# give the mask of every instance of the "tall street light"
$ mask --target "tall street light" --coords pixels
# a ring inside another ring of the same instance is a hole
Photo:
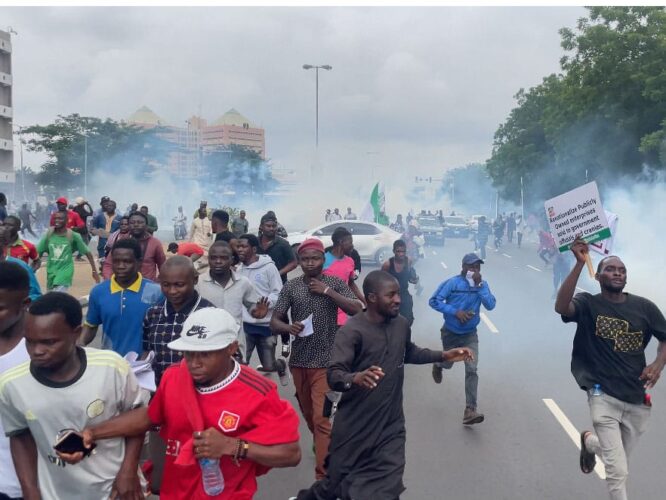
[[[316,146],[318,149],[318,106],[319,108],[318,101],[318,75],[319,69],[332,70],[332,66],[328,65],[324,65],[318,66],[314,65],[304,64],[303,67],[304,70],[315,69],[316,75]]]

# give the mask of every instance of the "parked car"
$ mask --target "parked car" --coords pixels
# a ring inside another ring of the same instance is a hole
[[[421,215],[417,217],[417,221],[419,229],[423,234],[426,244],[439,244],[444,245],[445,241],[444,229],[438,216],[426,215],[427,216]]]
[[[295,250],[307,238],[316,238],[323,242],[325,247],[332,246],[331,237],[335,229],[342,226],[349,230],[353,236],[354,246],[363,261],[369,261],[380,265],[392,255],[392,246],[394,241],[401,238],[401,234],[383,225],[365,221],[343,220],[324,224],[307,231],[290,233],[287,239]]]
[[[469,237],[470,231],[470,227],[467,221],[463,217],[457,216],[444,216],[444,226],[443,231],[445,236],[466,238]]]

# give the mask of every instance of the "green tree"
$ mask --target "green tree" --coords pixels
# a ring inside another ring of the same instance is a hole
[[[255,150],[244,146],[232,144],[209,153],[204,157],[204,163],[211,186],[212,185],[235,191],[237,195],[244,194],[262,194],[276,188],[277,182],[272,176],[269,162],[265,161]]]
[[[83,187],[84,170],[87,164],[87,176],[92,176],[101,169],[110,168],[119,173],[123,170],[133,171],[138,179],[144,177],[152,171],[152,164],[166,162],[166,157],[171,148],[159,135],[160,129],[144,129],[109,119],[104,120],[94,117],[84,117],[77,114],[58,116],[54,123],[46,125],[34,125],[24,129],[23,134],[30,137],[26,142],[28,151],[44,152],[48,158],[37,175],[37,179],[40,184],[56,191]]]
[[[487,163],[489,173],[504,198],[516,201],[519,195],[519,180],[521,175],[532,188],[527,191],[542,199],[562,192],[580,184],[588,177],[609,185],[623,176],[639,174],[646,165],[654,169],[665,169],[666,163],[666,10],[661,7],[591,7],[588,17],[581,18],[575,29],[565,28],[561,30],[562,46],[566,53],[561,59],[562,74],[547,76],[541,84],[526,92],[521,89],[516,96],[517,105],[496,132],[492,154]]]

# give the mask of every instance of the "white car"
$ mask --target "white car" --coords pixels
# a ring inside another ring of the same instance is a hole
[[[317,238],[327,247],[332,245],[331,237],[335,229],[342,226],[349,230],[353,237],[354,247],[363,261],[372,261],[379,265],[392,256],[392,246],[394,241],[401,238],[401,234],[385,226],[371,222],[350,220],[341,220],[324,224],[307,231],[290,233],[287,239],[295,250],[307,238]]]

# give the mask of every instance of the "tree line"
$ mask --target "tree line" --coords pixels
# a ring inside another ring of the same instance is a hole
[[[195,156],[201,167],[202,174],[198,180],[223,190],[233,190],[239,193],[262,193],[274,189],[277,184],[271,174],[270,163],[262,159],[256,151],[239,145],[232,145],[217,148],[213,151],[195,150],[168,140],[169,130],[163,127],[145,128],[119,121],[71,114],[67,116],[58,116],[54,122],[46,125],[34,125],[21,129],[20,139],[28,151],[43,153],[47,158],[36,172],[24,167],[23,173],[49,193],[62,193],[72,189],[82,192],[85,176],[91,181],[97,172],[104,170],[119,174],[130,173],[139,182],[148,182],[158,171],[167,169],[171,155],[184,153]]]
[[[485,167],[502,198],[516,202],[520,200],[520,179],[525,185],[526,203],[537,204],[544,199],[561,193],[594,179],[604,186],[658,176],[666,167],[666,10],[662,7],[590,7],[588,16],[579,19],[575,29],[565,28],[560,29],[561,45],[565,52],[560,61],[561,73],[545,76],[541,84],[527,90],[520,89],[516,95],[517,105],[495,132],[491,157],[486,162]]]

